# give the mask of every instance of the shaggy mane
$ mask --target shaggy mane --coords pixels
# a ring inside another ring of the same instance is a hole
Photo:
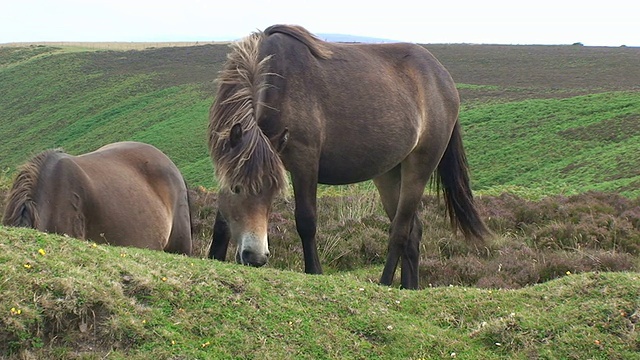
[[[209,134],[209,148],[215,167],[215,171],[221,190],[227,190],[239,186],[256,195],[266,187],[274,188],[278,193],[286,187],[286,174],[284,166],[267,137],[258,126],[256,115],[261,91],[267,86],[265,68],[270,57],[259,58],[259,44],[265,37],[264,32],[255,32],[244,39],[231,45],[231,49],[224,66],[218,77],[218,86],[216,98],[210,110]],[[229,143],[230,130],[236,124],[240,124],[243,132],[243,138],[240,144],[232,149]]]
[[[3,225],[10,226],[15,226],[36,228],[39,223],[39,218],[36,209],[36,204],[33,199],[35,190],[37,187],[40,170],[51,154],[62,152],[60,149],[49,149],[35,156],[28,162],[21,166],[18,173],[15,178],[11,189],[7,195],[7,199],[3,219]]]

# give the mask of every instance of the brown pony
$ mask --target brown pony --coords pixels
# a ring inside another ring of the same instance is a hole
[[[96,151],[75,157],[58,150],[47,150],[35,156],[21,168],[8,195],[3,221],[3,225],[28,227],[51,233],[64,234],[81,239],[89,239],[96,242],[122,246],[129,246],[159,250],[190,255],[192,250],[191,221],[187,187],[180,172],[171,160],[159,150],[151,145],[134,142],[121,142],[104,146]]]
[[[418,287],[419,244],[423,230],[416,213],[425,188],[434,170],[445,200],[452,224],[477,246],[482,246],[488,231],[474,205],[458,118],[459,98],[454,82],[445,68],[423,47],[413,44],[343,44],[323,42],[299,26],[275,25],[233,44],[226,63],[218,78],[218,93],[210,111],[209,146],[220,186],[219,204],[209,256],[224,261],[230,237],[237,242],[236,260],[240,263],[255,266],[265,265],[268,255],[267,223],[273,198],[287,186],[286,168],[290,173],[295,197],[295,221],[303,246],[306,273],[322,273],[316,243],[316,200],[317,184],[347,184],[372,179],[380,194],[383,206],[391,222],[387,258],[380,283],[390,285],[400,258],[402,287],[414,289]]]

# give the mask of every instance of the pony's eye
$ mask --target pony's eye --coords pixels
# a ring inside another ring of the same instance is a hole
[[[234,194],[239,194],[241,191],[241,187],[238,185],[231,187],[231,192]]]

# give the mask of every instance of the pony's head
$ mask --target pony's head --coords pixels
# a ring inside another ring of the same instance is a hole
[[[272,140],[266,139],[258,127],[248,131],[243,131],[241,124],[236,124],[231,129],[228,140],[229,154],[242,160],[234,170],[242,172],[244,176],[229,176],[230,174],[219,174],[218,178],[221,182],[218,200],[218,210],[228,224],[231,238],[236,243],[237,247],[235,258],[238,263],[257,267],[265,265],[269,257],[268,236],[268,221],[273,200],[286,187],[286,177],[283,166],[278,156],[277,152],[287,141],[288,134],[287,130],[278,136],[274,146]],[[250,154],[244,152],[248,148],[254,148]],[[217,169],[226,168],[222,166]]]
[[[267,230],[272,201],[276,195],[286,188],[287,179],[285,169],[279,155],[288,138],[288,130],[284,127],[271,133],[269,138],[259,126],[257,121],[265,105],[261,100],[268,85],[266,79],[269,74],[266,67],[271,56],[261,57],[259,49],[264,36],[260,31],[242,40],[233,44],[227,60],[218,78],[217,96],[210,110],[209,137],[209,146],[220,189],[218,203],[220,213],[228,225],[231,238],[237,245],[236,261],[245,265],[260,266],[265,264],[269,255]]]

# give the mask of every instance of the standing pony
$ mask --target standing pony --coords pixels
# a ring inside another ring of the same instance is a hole
[[[191,222],[188,193],[184,179],[174,163],[158,149],[150,145],[136,142],[121,142],[104,146],[96,151],[75,157],[58,150],[47,150],[35,156],[21,168],[8,195],[3,221],[3,225],[28,227],[51,233],[64,234],[81,239],[89,239],[99,243],[146,248],[190,255],[192,250]]]
[[[380,194],[383,206],[391,222],[387,258],[380,282],[388,285],[392,283],[396,267],[401,259],[401,283],[404,288],[418,289],[419,244],[423,229],[416,213],[426,185],[435,170],[445,199],[452,226],[459,229],[477,246],[482,246],[484,237],[489,234],[474,205],[458,117],[459,97],[454,82],[445,68],[423,47],[413,44],[343,44],[323,42],[300,26],[275,25],[233,44],[226,63],[219,76],[217,97],[210,110],[209,145],[220,187],[219,204],[209,256],[221,260],[225,259],[228,243],[232,237],[237,243],[236,261],[246,265],[263,266],[268,258],[267,222],[273,198],[287,186],[286,170],[290,172],[294,192],[296,226],[303,244],[305,273],[322,273],[316,246],[316,195],[318,183],[334,185],[354,183],[372,179]]]

